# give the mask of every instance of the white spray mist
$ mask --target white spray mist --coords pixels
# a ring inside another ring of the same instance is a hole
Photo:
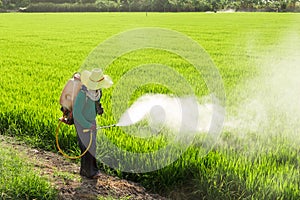
[[[237,98],[243,100],[235,109],[236,115],[228,115],[226,124],[230,125],[225,127],[225,129],[235,134],[235,137],[243,138],[247,140],[254,135],[256,139],[252,141],[260,144],[252,145],[255,149],[259,145],[272,148],[288,141],[290,145],[299,145],[300,141],[299,133],[300,131],[300,39],[299,34],[290,34],[277,46],[268,54],[265,57],[261,63],[259,63],[261,74],[252,80],[247,81],[244,87],[237,89],[237,93],[242,94]]]
[[[202,133],[208,133],[210,129],[213,125],[212,120],[213,114],[216,110],[217,105],[206,103],[208,104],[199,104],[195,98],[191,97],[172,97],[167,95],[159,94],[146,94],[138,99],[121,117],[117,125],[120,126],[127,126],[138,123],[143,120],[147,121],[147,126],[157,134],[164,128],[171,130],[172,132],[176,134],[177,139],[184,137],[191,136]],[[138,136],[142,137],[143,131],[140,130],[135,133],[139,135]]]

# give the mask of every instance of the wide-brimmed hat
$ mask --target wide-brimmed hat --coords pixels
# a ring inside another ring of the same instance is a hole
[[[81,81],[88,89],[93,90],[97,90],[101,88],[108,88],[112,86],[113,82],[111,78],[107,75],[104,75],[102,71],[103,70],[96,68],[98,69],[94,69],[91,71],[84,70],[81,74]]]

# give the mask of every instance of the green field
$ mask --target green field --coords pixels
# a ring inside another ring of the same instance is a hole
[[[298,154],[300,150],[297,136],[300,118],[298,112],[300,108],[296,102],[300,100],[296,88],[299,82],[295,76],[299,74],[297,67],[299,62],[300,40],[300,14],[250,13],[151,13],[147,16],[143,13],[54,13],[20,14],[0,14],[0,133],[18,137],[34,146],[55,152],[55,129],[57,125],[57,120],[61,115],[59,101],[60,93],[64,85],[74,72],[78,70],[86,57],[99,43],[120,32],[139,27],[158,27],[172,29],[187,35],[199,43],[208,53],[220,72],[226,93],[226,122],[242,121],[241,125],[226,127],[217,145],[206,156],[200,156],[201,148],[197,147],[197,141],[173,164],[162,169],[144,174],[133,174],[114,171],[105,166],[101,166],[109,173],[115,173],[121,177],[141,182],[145,187],[173,198],[187,199],[300,199],[300,158]],[[125,72],[144,63],[162,63],[172,67],[184,75],[194,87],[198,97],[210,94],[202,79],[197,76],[189,64],[178,56],[156,50],[147,49],[126,54],[114,61],[106,70],[116,84]],[[150,151],[165,145],[164,137],[146,141],[128,136],[118,128],[103,132],[113,141],[123,148],[137,152]],[[98,120],[101,125],[117,123],[112,116],[111,96],[113,88],[104,91],[102,102],[106,113]],[[68,153],[78,153],[75,131],[69,130],[60,139],[61,144]],[[129,106],[136,99],[144,93],[171,93],[158,85],[146,85],[135,92],[131,102],[123,102]]]
[[[5,147],[1,147],[0,151],[1,155],[0,164],[0,170],[1,174],[0,181],[0,199],[34,199],[32,198],[41,199],[55,199],[57,194],[56,190],[50,186],[46,178],[42,178],[35,173],[37,172],[33,170],[33,165],[21,158],[14,149]]]

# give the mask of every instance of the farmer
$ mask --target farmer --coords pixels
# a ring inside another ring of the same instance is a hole
[[[84,70],[81,74],[81,78],[82,86],[75,100],[73,111],[74,122],[77,134],[79,146],[82,154],[89,145],[90,139],[90,131],[92,131],[92,143],[87,153],[81,158],[81,162],[80,175],[85,176],[89,178],[97,178],[100,176],[100,172],[97,167],[96,158],[96,119],[97,107],[95,102],[99,102],[102,94],[101,92],[101,88],[107,88],[111,87],[113,83],[110,77],[106,75],[103,75],[102,69],[94,69],[91,71]],[[100,112],[98,108],[98,114],[102,114],[103,110],[101,106]]]

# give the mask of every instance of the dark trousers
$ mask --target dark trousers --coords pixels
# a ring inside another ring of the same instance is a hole
[[[80,174],[89,178],[90,178],[97,174],[98,170],[97,164],[96,161],[96,131],[92,131],[92,142],[90,147],[88,151],[85,155],[81,157],[81,161]],[[74,121],[75,127],[76,127],[78,142],[81,153],[83,153],[89,145],[90,142],[91,132],[83,132],[83,129],[78,122]]]

